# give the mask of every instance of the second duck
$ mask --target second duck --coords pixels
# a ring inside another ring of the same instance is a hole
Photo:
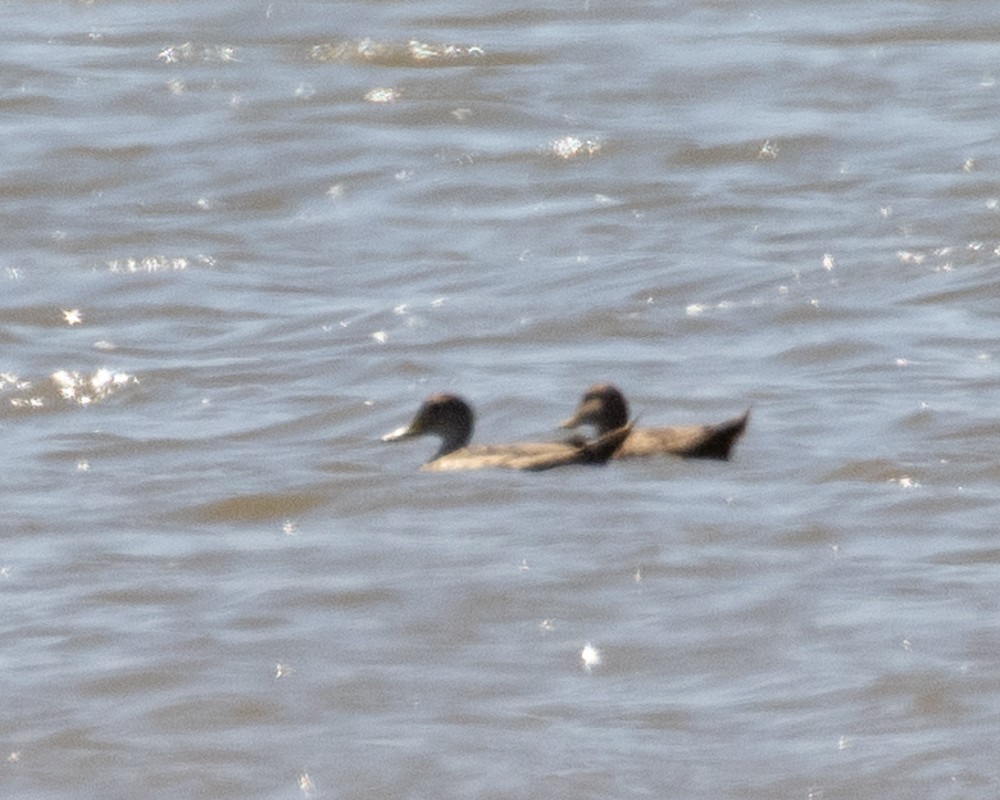
[[[692,425],[633,429],[624,442],[613,454],[614,459],[659,455],[670,455],[687,458],[702,458],[728,460],[735,443],[745,431],[750,413],[749,409],[741,415],[714,425]],[[628,421],[628,406],[622,393],[612,384],[602,383],[593,385],[587,389],[573,415],[559,425],[563,428],[575,428],[585,425],[592,425],[600,435],[622,427]]]

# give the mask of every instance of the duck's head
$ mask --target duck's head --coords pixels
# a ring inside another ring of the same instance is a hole
[[[600,435],[628,424],[628,406],[622,394],[614,385],[603,383],[593,385],[587,389],[572,416],[560,423],[560,428],[575,428],[585,425],[592,425]]]
[[[473,413],[469,405],[458,396],[443,393],[433,395],[425,400],[410,423],[383,436],[381,441],[392,442],[424,435],[435,435],[442,439],[442,446],[436,457],[440,456],[467,445],[473,432]]]

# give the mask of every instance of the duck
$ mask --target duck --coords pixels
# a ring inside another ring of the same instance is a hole
[[[713,425],[697,425],[639,428],[633,429],[624,442],[611,456],[615,459],[660,455],[670,455],[688,458],[728,460],[735,443],[747,428],[750,412],[749,407],[743,414]],[[628,405],[621,391],[610,383],[597,383],[586,390],[572,416],[560,423],[560,427],[572,429],[586,425],[592,425],[599,436],[619,428],[628,420]]]
[[[437,435],[442,441],[437,453],[420,468],[429,471],[464,470],[494,468],[539,471],[574,464],[598,465],[607,462],[614,452],[627,438],[631,430],[631,424],[626,424],[602,433],[592,440],[583,440],[482,445],[469,445],[475,423],[471,406],[462,398],[454,394],[440,393],[427,398],[409,423],[382,436],[383,442],[394,442],[424,435]]]

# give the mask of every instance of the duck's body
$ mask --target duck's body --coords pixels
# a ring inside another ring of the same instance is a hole
[[[624,442],[613,454],[614,459],[660,455],[671,455],[686,458],[706,458],[728,460],[735,443],[745,431],[750,413],[749,409],[741,415],[714,425],[696,425],[644,428],[634,428]],[[623,395],[617,388],[609,384],[596,384],[586,391],[572,417],[561,423],[561,427],[574,428],[584,425],[591,425],[601,434],[619,427],[615,422],[628,419],[628,407]]]
[[[495,445],[468,445],[473,429],[473,414],[467,403],[456,395],[438,394],[427,399],[410,423],[382,437],[382,441],[396,441],[426,434],[438,435],[442,441],[441,447],[432,459],[422,466],[423,470],[434,471],[500,468],[537,471],[574,464],[604,464],[630,433],[631,427],[626,425],[602,434],[592,441],[556,442],[529,442]]]
[[[500,468],[530,471],[540,471],[575,464],[587,464],[596,465],[606,463],[627,436],[627,431],[615,431],[592,441],[578,442],[525,442],[495,445],[472,445],[432,459],[420,468],[426,471],[440,471]]]

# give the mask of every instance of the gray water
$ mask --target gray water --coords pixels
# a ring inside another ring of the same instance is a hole
[[[180,2],[6,2],[0,80],[4,157],[0,171],[0,476],[0,796],[12,798],[326,798],[995,799],[1000,793],[1000,543],[997,538],[1000,431],[1000,15],[994,2],[512,2]],[[730,463],[646,460],[533,472],[420,473],[435,442],[380,443],[433,391],[459,392],[476,406],[478,442],[552,438],[586,385],[618,383],[644,425],[719,421],[753,405],[752,424]]]

